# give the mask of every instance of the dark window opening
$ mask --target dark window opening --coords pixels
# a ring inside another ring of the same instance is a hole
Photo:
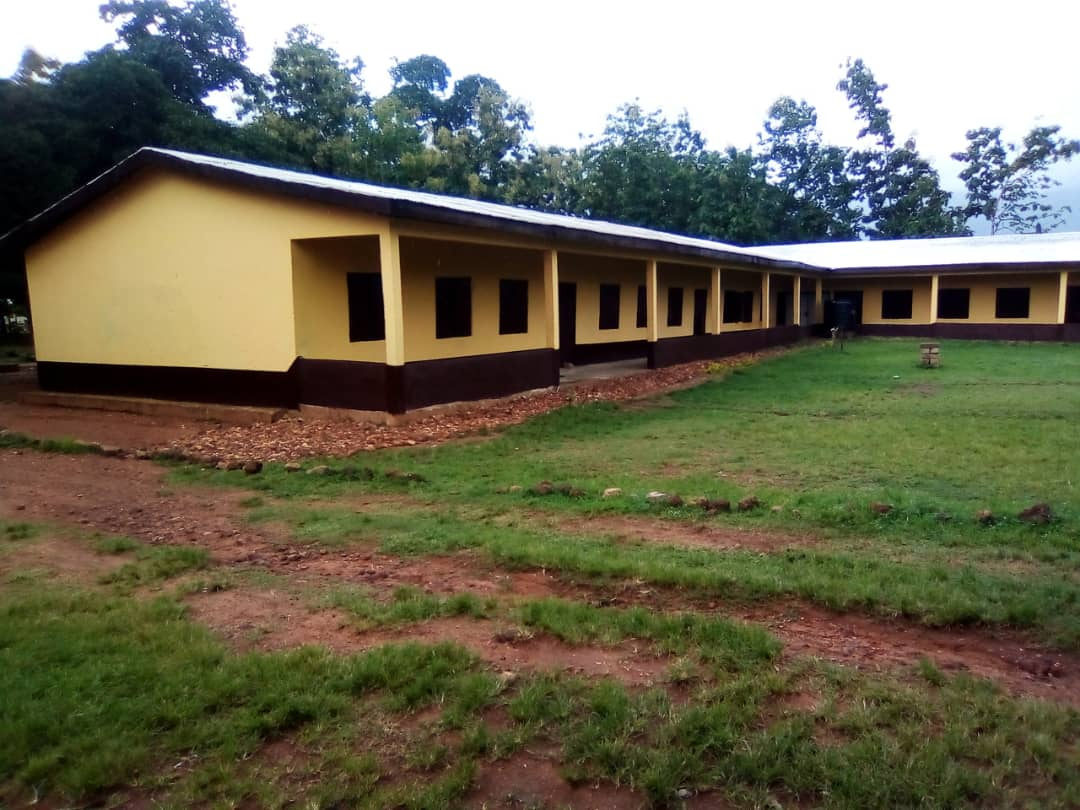
[[[998,288],[996,292],[996,302],[995,317],[1000,319],[1017,318],[1029,318],[1030,302],[1030,288],[1023,288]]]
[[[1073,324],[1080,323],[1080,286],[1068,286],[1066,296],[1066,312],[1065,319],[1066,323]]]
[[[938,298],[937,319],[968,319],[970,310],[970,289],[966,288],[939,289]]]
[[[639,285],[637,289],[636,320],[636,325],[639,329],[647,327],[647,291],[645,285]]]
[[[670,287],[668,290],[668,300],[667,323],[668,327],[676,327],[682,325],[683,317],[683,288],[679,287]]]
[[[618,329],[619,325],[620,295],[620,286],[616,284],[599,284],[599,329],[604,330]]]
[[[499,334],[520,334],[528,332],[528,280],[501,279],[499,283]]]
[[[693,335],[702,335],[706,334],[707,322],[708,296],[708,291],[704,289],[694,289],[694,296],[693,321]]]
[[[912,318],[913,290],[883,290],[881,304],[881,318],[886,320],[893,319],[908,319]]]
[[[723,322],[728,323],[751,322],[754,320],[753,313],[754,291],[743,291],[725,290],[723,298]]]
[[[471,279],[467,277],[443,277],[435,279],[436,339],[461,337],[471,336]]]
[[[385,339],[385,321],[381,273],[348,273],[346,277],[347,283],[347,300],[349,324],[349,342],[377,341]]]

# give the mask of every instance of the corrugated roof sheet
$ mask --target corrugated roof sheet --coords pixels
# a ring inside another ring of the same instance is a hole
[[[959,266],[1050,264],[1080,263],[1080,232],[1058,233],[937,238],[923,239],[886,240],[795,244],[754,248],[759,255],[801,262],[840,271]]]

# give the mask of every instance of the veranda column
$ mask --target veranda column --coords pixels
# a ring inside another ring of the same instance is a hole
[[[1068,283],[1069,274],[1067,270],[1060,273],[1058,302],[1056,324],[1065,324],[1067,305]]]
[[[770,299],[770,274],[766,272],[762,274],[761,289],[761,328],[766,329],[770,328],[771,324]]]
[[[386,364],[390,366],[403,366],[405,362],[404,339],[403,303],[400,258],[399,236],[392,228],[379,235],[380,260],[385,328]]]
[[[792,322],[794,326],[801,326],[801,276],[797,275],[793,277],[793,315]]]
[[[558,350],[560,345],[558,254],[556,250],[544,251],[543,259],[545,317],[545,344],[547,348]]]
[[[938,315],[939,285],[939,275],[933,274],[930,280],[930,304],[929,323],[934,325],[937,321]]]
[[[719,334],[722,326],[722,302],[723,294],[721,268],[716,267],[711,269],[710,278],[709,307],[708,322],[705,330],[711,334]]]

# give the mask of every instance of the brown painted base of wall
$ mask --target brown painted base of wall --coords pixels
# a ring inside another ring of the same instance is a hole
[[[784,326],[767,329],[758,329],[724,333],[717,335],[705,335],[662,339],[649,347],[648,362],[651,369],[699,360],[705,360],[797,342],[810,336],[812,327]]]
[[[437,404],[502,397],[518,392],[558,385],[558,355],[553,349],[536,350],[416,362],[397,367],[374,363],[298,358],[287,372],[263,372],[236,370],[49,362],[38,362],[39,387],[47,391],[293,408],[303,404],[396,414]]]
[[[39,387],[46,391],[136,397],[241,405],[250,405],[295,408],[297,403],[297,363],[284,372],[80,363],[38,361],[37,369]]]
[[[858,334],[874,336],[905,337],[918,337],[950,339],[1073,342],[1080,342],[1080,324],[1009,324],[1001,323],[989,324],[937,323],[920,325],[908,324],[864,324],[858,327]]]

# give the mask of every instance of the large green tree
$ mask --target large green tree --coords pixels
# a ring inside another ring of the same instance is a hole
[[[893,130],[891,111],[884,105],[883,94],[889,85],[878,82],[861,58],[847,63],[845,73],[836,87],[845,94],[857,120],[862,124],[858,137],[861,147],[851,151],[847,173],[857,192],[857,197],[864,210],[861,220],[863,233],[870,238],[900,238],[967,234],[963,210],[950,204],[950,194],[941,188],[939,174],[919,153],[913,138],[898,146]]]
[[[966,133],[968,144],[965,151],[951,155],[964,166],[960,174],[967,191],[966,216],[973,218],[984,218],[992,234],[1004,231],[1027,233],[1051,230],[1063,222],[1065,213],[1071,210],[1068,206],[1055,207],[1046,201],[1047,192],[1060,183],[1050,175],[1050,168],[1060,160],[1070,160],[1080,149],[1080,142],[1062,137],[1059,126],[1042,126],[1031,129],[1020,145],[1003,142],[1001,127],[972,129]]]

